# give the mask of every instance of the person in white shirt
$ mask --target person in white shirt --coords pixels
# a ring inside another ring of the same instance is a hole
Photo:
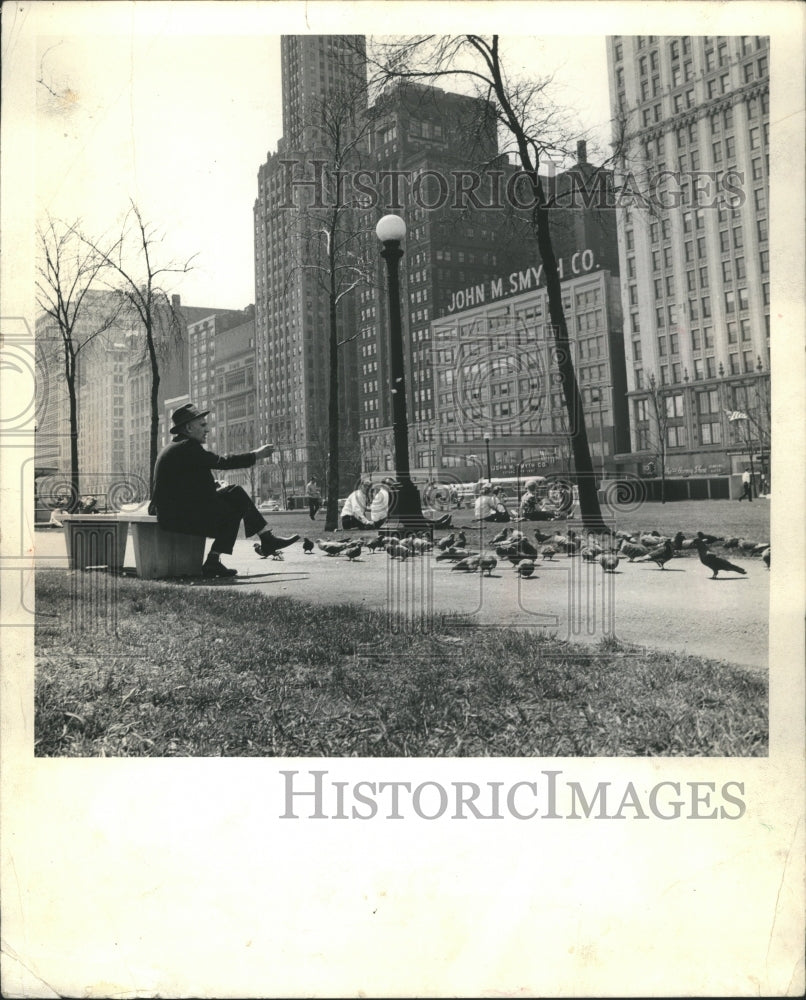
[[[372,484],[368,481],[362,481],[357,489],[348,496],[342,508],[341,514],[342,528],[346,530],[358,528],[373,527],[373,519],[370,512],[369,490]]]
[[[375,528],[380,528],[389,516],[391,499],[390,490],[398,486],[397,482],[390,477],[386,477],[378,486],[373,495],[370,512],[370,519]],[[431,520],[423,518],[424,522],[434,528],[445,528],[451,526],[452,515],[446,514],[439,518]]]
[[[493,494],[491,486],[485,484],[481,487],[479,495],[475,502],[474,509],[474,519],[495,522],[509,521],[510,518],[508,513],[501,503]]]

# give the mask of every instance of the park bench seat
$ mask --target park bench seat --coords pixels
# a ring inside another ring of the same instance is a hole
[[[63,520],[70,569],[85,569],[95,566],[104,566],[113,571],[119,571],[123,568],[129,525],[131,528],[137,577],[148,579],[201,575],[206,537],[166,531],[159,527],[155,515],[122,512],[114,515],[65,515]]]

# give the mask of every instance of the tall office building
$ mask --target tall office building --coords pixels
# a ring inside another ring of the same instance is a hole
[[[608,41],[609,83],[617,142],[626,133],[630,138],[623,167],[634,175],[636,189],[653,194],[650,211],[636,206],[619,214],[618,230],[634,464],[646,472],[659,447],[650,389],[653,380],[666,416],[666,475],[685,477],[710,474],[734,477],[751,460],[762,474],[766,470],[769,427],[770,264],[768,234],[769,206],[769,39],[761,36],[713,37],[612,36]]]
[[[281,39],[283,134],[276,153],[270,153],[258,172],[258,194],[254,207],[255,269],[255,320],[257,399],[257,433],[260,439],[278,444],[287,462],[286,477],[290,490],[300,490],[311,474],[323,477],[328,455],[329,298],[320,273],[305,260],[303,248],[313,228],[312,216],[290,191],[289,184],[297,169],[290,161],[302,162],[302,171],[323,140],[313,124],[321,115],[321,109],[336,93],[356,95],[356,112],[360,118],[362,87],[367,77],[363,36],[285,36]],[[356,344],[350,337],[354,305],[350,295],[343,297],[338,306],[339,329],[345,332],[338,356],[340,428],[339,433],[343,469],[352,448],[357,454]],[[263,466],[258,490],[264,497],[272,492],[271,469]],[[360,158],[360,143],[354,154]]]
[[[174,294],[171,298],[171,309],[158,310],[155,337],[159,358],[160,383],[158,389],[158,449],[170,440],[170,419],[165,423],[165,401],[188,392],[190,371],[190,398],[199,405],[198,388],[199,375],[192,351],[193,343],[191,332],[200,319],[229,314],[209,307],[188,306],[182,304],[180,295]],[[139,486],[138,496],[147,490],[149,482],[152,372],[144,340],[141,334],[134,338],[127,375],[126,412],[128,423],[128,471]],[[232,313],[239,318],[241,313]],[[214,413],[209,420],[214,421]]]
[[[436,465],[435,429],[436,407],[430,321],[453,308],[473,304],[473,290],[481,281],[534,257],[533,243],[503,204],[503,180],[513,170],[498,152],[495,111],[492,102],[406,81],[387,88],[371,111],[370,158],[374,177],[387,182],[378,186],[379,202],[367,224],[379,269],[374,283],[359,293],[357,327],[359,334],[361,453],[363,472],[394,468],[389,330],[386,300],[386,279],[374,233],[374,222],[387,211],[403,216],[407,227],[400,279],[411,467],[424,470]],[[462,193],[474,184],[474,176],[483,178],[474,187],[475,199]]]
[[[126,429],[127,375],[138,323],[115,292],[91,290],[86,293],[73,333],[73,342],[78,349],[76,364],[76,395],[78,431],[79,489],[82,494],[96,494],[101,501],[112,487],[126,481],[129,471]],[[60,333],[51,320],[43,315],[37,319],[36,329],[41,368],[37,375],[41,410],[36,443],[37,463],[58,468],[60,477],[66,480],[70,472],[70,439],[69,406]]]

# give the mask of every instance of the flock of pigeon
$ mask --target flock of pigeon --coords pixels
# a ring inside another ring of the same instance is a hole
[[[435,543],[426,532],[409,532],[404,535],[380,533],[376,537],[341,540],[303,539],[302,547],[305,554],[313,554],[316,548],[328,557],[345,557],[349,562],[359,559],[365,548],[371,555],[385,552],[389,558],[401,561],[433,552],[436,562],[451,562],[451,572],[491,574],[500,562],[509,562],[520,577],[528,578],[534,574],[537,560],[553,561],[555,556],[576,557],[588,562],[598,562],[605,573],[615,573],[623,558],[630,562],[652,562],[662,571],[670,560],[689,550],[696,550],[701,563],[712,571],[712,580],[722,571],[746,575],[746,570],[710,550],[718,545],[725,551],[737,550],[746,555],[761,557],[768,569],[770,565],[770,545],[745,539],[720,537],[699,532],[689,539],[680,531],[673,537],[663,536],[656,531],[640,534],[619,530],[612,534],[588,532],[581,535],[571,528],[564,532],[545,534],[538,529],[534,529],[534,542],[518,528],[505,527],[490,540],[486,552],[469,552],[465,531],[452,532]]]

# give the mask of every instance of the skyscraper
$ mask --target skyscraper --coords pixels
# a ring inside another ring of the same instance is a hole
[[[514,234],[512,214],[496,203],[500,192],[495,185],[512,170],[498,151],[494,106],[484,99],[444,91],[436,87],[404,82],[389,87],[373,107],[369,154],[380,197],[373,219],[391,211],[406,219],[405,255],[400,265],[408,417],[410,422],[411,467],[433,468],[437,454],[434,440],[436,407],[430,321],[448,310],[454,296],[527,259],[533,251],[531,238]],[[379,270],[374,284],[360,291],[358,315],[362,460],[364,471],[393,468],[392,401],[390,390],[389,332],[384,279],[378,256],[380,247],[372,235]],[[463,193],[481,177],[474,190],[477,202]]]
[[[665,437],[667,475],[686,477],[709,474],[735,477],[747,463],[757,463],[755,471],[765,473],[769,439],[770,264],[768,234],[769,174],[769,39],[761,36],[717,37],[614,36],[608,40],[609,81],[617,143],[628,137],[623,167],[649,197],[649,208],[633,207],[619,214],[618,232],[633,447],[639,459],[649,459],[660,450],[659,433]],[[662,398],[660,427],[653,407],[659,393]]]
[[[328,291],[321,272],[304,252],[314,226],[307,208],[289,192],[299,165],[304,174],[307,162],[325,142],[316,125],[336,93],[354,96],[358,117],[365,108],[366,67],[363,36],[284,36],[281,40],[283,124],[284,132],[276,153],[270,153],[258,172],[258,195],[254,205],[255,243],[255,328],[257,371],[257,435],[280,446],[288,463],[286,475],[290,488],[301,487],[313,473],[323,477],[328,455],[329,340],[330,316]],[[357,413],[354,340],[346,333],[338,355],[339,379],[340,445],[344,457],[357,447]],[[339,329],[350,331],[353,303],[348,295],[338,303]],[[260,490],[264,496],[271,490],[269,468],[261,470]]]

